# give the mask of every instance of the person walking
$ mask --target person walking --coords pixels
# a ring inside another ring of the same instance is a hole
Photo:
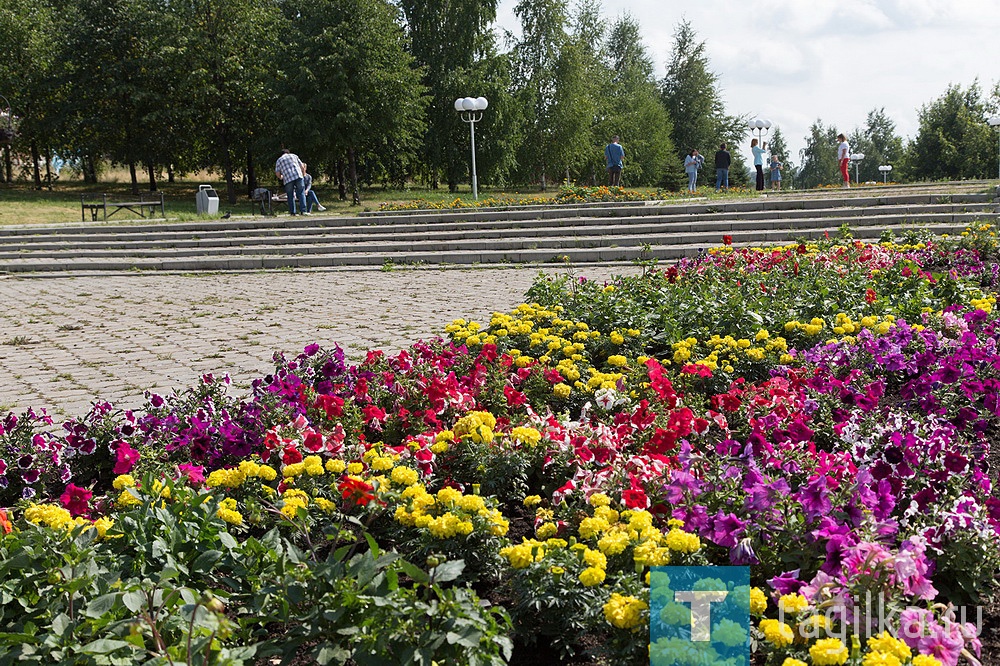
[[[769,164],[771,189],[777,191],[781,189],[781,170],[783,166],[779,160],[779,156],[772,154]]]
[[[278,178],[282,181],[287,199],[290,215],[295,216],[297,212],[296,206],[298,203],[298,211],[304,215],[308,215],[305,195],[303,186],[305,169],[299,157],[288,149],[283,149],[282,155],[276,160],[275,171]]]
[[[319,212],[325,211],[327,208],[320,204],[318,197],[312,187],[313,179],[312,175],[307,172],[308,166],[305,162],[302,163],[303,173],[303,186],[305,197],[307,204],[307,211],[311,213],[314,205]]]
[[[850,149],[845,136],[843,133],[837,135],[837,138],[840,142],[838,148],[838,159],[839,167],[843,182],[842,188],[850,188],[849,164],[850,158]]]
[[[625,152],[619,142],[620,140],[619,136],[615,135],[605,149],[606,164],[608,173],[609,187],[620,187]]]
[[[691,149],[685,160],[684,166],[689,178],[688,190],[693,193],[696,192],[698,171],[704,162],[704,157],[700,155],[696,149]]]
[[[751,148],[753,155],[756,174],[756,191],[764,191],[764,176],[763,169],[764,155],[766,151],[766,142],[759,145],[758,139],[753,139],[751,143]]]
[[[727,145],[723,141],[715,155],[716,181],[715,191],[719,192],[722,186],[728,191],[729,187],[729,171],[731,164],[731,154],[727,149]]]

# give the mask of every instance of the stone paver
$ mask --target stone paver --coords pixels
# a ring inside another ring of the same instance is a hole
[[[81,275],[47,279],[12,276],[0,276],[0,413],[43,407],[56,417],[83,416],[94,399],[107,399],[124,408],[141,406],[146,389],[164,393],[194,385],[203,373],[229,374],[239,388],[269,371],[274,351],[294,355],[312,341],[328,347],[339,343],[351,359],[359,360],[369,348],[396,351],[419,339],[437,336],[453,318],[464,317],[485,323],[493,311],[506,311],[519,304],[540,268],[514,268],[356,270],[197,274],[133,274]],[[603,281],[613,275],[638,273],[637,266],[579,267],[574,274]],[[544,268],[547,274],[565,273],[567,268]]]

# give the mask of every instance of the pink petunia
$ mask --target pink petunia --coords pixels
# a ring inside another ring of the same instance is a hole
[[[125,441],[119,441],[116,453],[116,464],[113,470],[115,474],[126,474],[130,472],[138,461],[140,457],[139,452],[134,449]]]
[[[87,514],[89,510],[89,502],[93,494],[90,490],[76,486],[75,484],[70,483],[66,488],[60,499],[63,507],[67,509],[73,517],[81,516]]]

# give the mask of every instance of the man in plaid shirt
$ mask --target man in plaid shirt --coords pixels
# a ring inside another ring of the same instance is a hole
[[[275,173],[283,182],[290,214],[296,216],[296,204],[298,204],[298,210],[304,215],[310,215],[307,208],[303,177],[305,170],[299,157],[286,148],[276,162]]]

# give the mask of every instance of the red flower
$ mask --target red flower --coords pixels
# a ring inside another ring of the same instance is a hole
[[[0,509],[0,527],[4,534],[10,534],[13,528],[12,524],[5,509]]]
[[[312,431],[310,431],[305,434],[303,446],[311,452],[318,452],[322,450],[324,446],[324,439],[322,434]]]
[[[722,240],[723,244],[727,246],[731,246],[733,242],[733,239],[731,235],[723,235]]]
[[[284,449],[283,453],[282,460],[285,465],[293,464],[301,462],[303,458],[302,454],[294,446],[290,445]]]
[[[365,506],[375,499],[373,492],[374,487],[366,482],[353,478],[347,478],[338,485],[338,489],[341,493],[345,501],[352,501],[359,506]]]
[[[524,404],[527,402],[527,398],[525,394],[508,385],[504,387],[504,395],[509,406],[519,406]]]
[[[319,395],[316,399],[314,406],[323,410],[330,419],[341,416],[343,412],[342,408],[344,404],[344,400],[338,396],[328,395]]]
[[[63,507],[67,509],[73,517],[85,515],[89,509],[89,502],[93,494],[90,490],[76,486],[75,484],[70,483],[66,488],[60,499]]]
[[[118,475],[129,473],[138,461],[141,455],[125,441],[119,441],[116,452],[116,464],[112,472]]]
[[[806,245],[799,243],[796,249],[796,253],[800,255],[806,254],[807,250]]]
[[[374,405],[367,405],[363,410],[364,418],[365,422],[374,425],[382,421],[386,418],[386,412]]]
[[[695,375],[699,377],[704,377],[708,378],[712,377],[712,372],[710,368],[703,364],[687,364],[681,368],[681,374],[686,374]]]
[[[622,497],[625,506],[630,509],[646,509],[649,505],[649,500],[643,490],[639,489],[630,489],[623,492]]]
[[[185,463],[178,465],[178,469],[182,474],[186,475],[189,482],[196,485],[203,483],[205,480],[204,471],[204,467]]]
[[[865,299],[866,303],[874,303],[877,299],[877,294],[872,288],[868,288],[865,293]]]

